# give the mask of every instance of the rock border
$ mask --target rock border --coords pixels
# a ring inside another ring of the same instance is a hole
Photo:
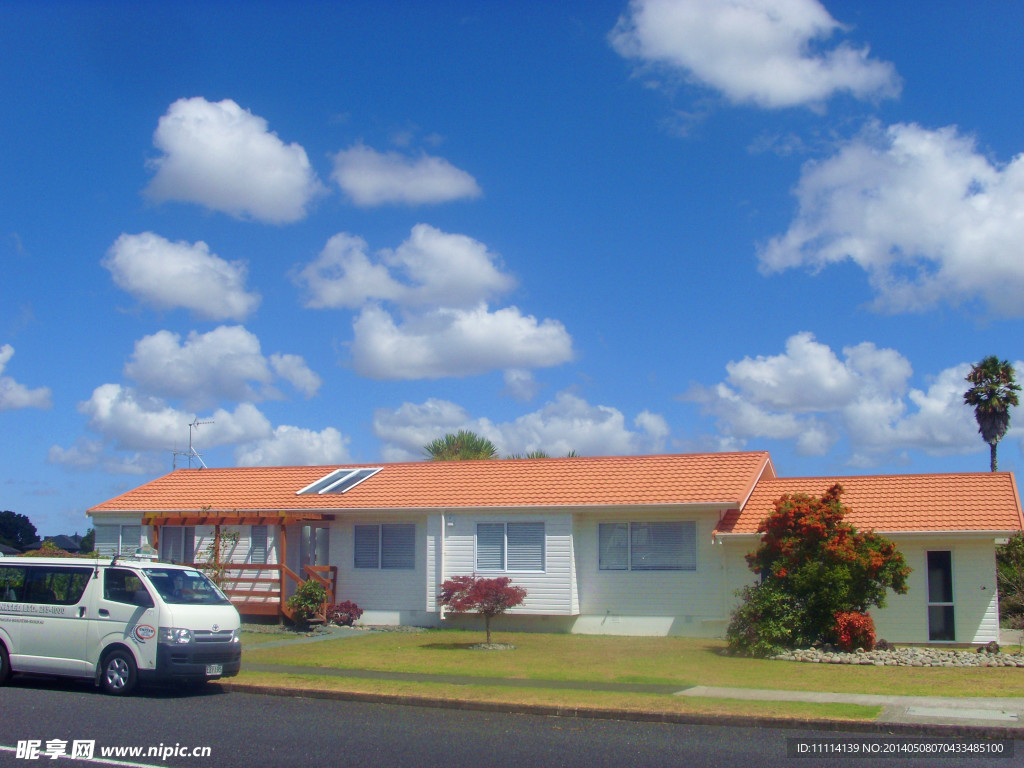
[[[805,663],[915,667],[1009,667],[1024,668],[1024,656],[1017,654],[983,652],[914,647],[889,650],[877,650],[867,651],[860,649],[853,653],[817,648],[803,649],[785,652],[771,657],[772,659]]]

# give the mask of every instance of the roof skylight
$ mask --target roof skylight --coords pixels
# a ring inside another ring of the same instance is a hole
[[[344,493],[380,471],[381,467],[373,468],[346,468],[335,470],[324,477],[296,492],[298,495],[321,494],[339,494]]]

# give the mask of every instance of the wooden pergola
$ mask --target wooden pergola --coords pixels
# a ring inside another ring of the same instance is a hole
[[[210,526],[214,527],[213,560],[192,564],[202,567],[213,567],[219,578],[219,585],[241,614],[292,616],[286,604],[287,587],[289,579],[297,585],[311,578],[322,585],[327,593],[327,605],[335,602],[337,583],[337,568],[333,566],[303,566],[304,575],[297,574],[287,566],[287,540],[286,529],[287,525],[334,520],[334,514],[311,511],[296,512],[238,511],[227,512],[200,510],[190,511],[145,513],[142,523],[153,527],[153,547],[159,551],[161,529],[166,526]],[[277,530],[277,564],[224,564],[220,562],[222,526],[237,526],[268,525]],[[240,572],[257,572],[257,576],[243,576]]]

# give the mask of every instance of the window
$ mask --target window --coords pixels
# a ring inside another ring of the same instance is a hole
[[[267,525],[251,525],[249,560],[253,564],[267,564],[267,559],[268,529]]]
[[[56,605],[74,605],[79,602],[93,572],[91,567],[45,566],[0,567],[0,602],[25,603]]]
[[[354,567],[362,569],[415,569],[415,523],[399,523],[397,524],[363,525],[354,525]]]
[[[195,527],[165,526],[160,528],[159,541],[161,559],[173,563],[194,563]]]
[[[101,556],[110,557],[119,554],[134,554],[141,545],[141,525],[96,524],[94,528],[95,532],[95,549]]]
[[[599,570],[630,570],[639,571],[662,570],[696,570],[696,524],[692,521],[673,522],[599,523]]]
[[[543,522],[510,522],[508,523],[477,523],[477,534],[476,569],[480,571],[543,571],[545,567],[545,527]]]
[[[104,591],[103,595],[105,600],[144,607],[150,607],[154,605],[152,598],[137,573],[130,570],[117,568],[107,568],[104,573]]]
[[[929,641],[955,641],[955,636],[952,573],[952,560],[950,551],[928,551],[927,555],[928,587],[928,619]]]

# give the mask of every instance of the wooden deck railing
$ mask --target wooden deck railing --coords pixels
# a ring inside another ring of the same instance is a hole
[[[327,597],[324,607],[336,603],[337,575],[337,566],[304,566],[305,580],[284,564],[239,564],[219,567],[224,574],[221,588],[242,615],[285,615],[292,618],[286,604],[289,582],[297,586],[307,579],[312,579],[324,587]],[[196,564],[201,569],[206,564]]]

